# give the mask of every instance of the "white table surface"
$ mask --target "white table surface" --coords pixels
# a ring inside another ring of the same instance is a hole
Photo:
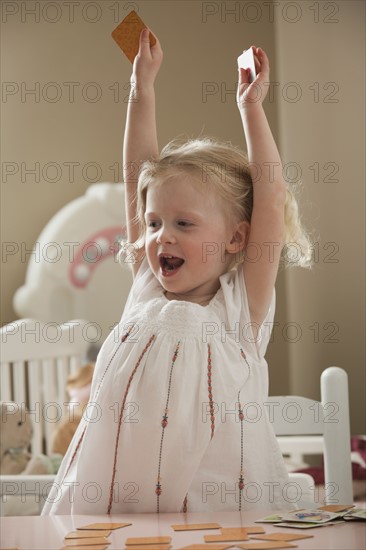
[[[1,517],[1,549],[18,547],[22,550],[48,550],[59,549],[63,547],[64,536],[78,527],[95,522],[131,522],[132,526],[112,531],[108,539],[111,543],[107,550],[123,549],[127,537],[154,536],[172,536],[172,549],[176,550],[192,543],[204,543],[203,536],[207,534],[220,534],[219,530],[176,532],[171,528],[171,524],[217,522],[223,527],[235,527],[255,525],[264,527],[266,533],[286,532],[300,534],[310,534],[314,537],[293,542],[300,549],[327,550],[366,549],[366,523],[351,521],[337,525],[304,530],[275,527],[273,524],[255,524],[254,521],[269,514],[265,511],[226,512],[205,514],[201,513],[142,514],[105,515],[45,516]]]

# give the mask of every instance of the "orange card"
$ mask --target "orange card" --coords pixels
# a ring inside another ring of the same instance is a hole
[[[170,526],[172,527],[174,531],[183,531],[196,530],[215,529],[219,529],[222,527],[217,523],[208,523],[204,524],[188,524],[174,525]]]
[[[160,536],[156,537],[137,537],[129,538],[125,541],[125,545],[128,546],[141,545],[162,544],[167,544],[171,542],[171,537],[169,536]]]
[[[268,542],[256,543],[258,542],[252,543],[248,543],[238,544],[237,547],[246,550],[270,550],[286,548],[297,548],[297,546],[284,541],[266,541]]]
[[[320,510],[336,513],[349,510],[350,509],[354,507],[354,505],[337,505],[333,504],[335,505],[327,505],[317,508]]]
[[[65,537],[65,539],[82,539],[87,538],[104,537],[108,537],[112,531],[108,530],[78,530],[80,531],[76,531],[68,533]]]
[[[171,545],[169,543],[167,544],[163,544],[133,545],[125,546],[125,550],[167,550],[171,549]]]
[[[252,539],[265,540],[287,541],[301,540],[302,539],[309,538],[313,538],[313,535],[300,535],[288,533],[272,533],[270,534],[256,535],[252,537]]]
[[[77,526],[77,530],[112,530],[121,528],[126,527],[132,525],[132,523],[96,523],[78,527]]]
[[[78,546],[74,546],[73,545],[72,550],[107,550],[107,546],[105,545],[83,545],[83,544],[80,540]],[[70,546],[65,546],[60,549],[62,550],[70,550]]]
[[[249,537],[247,533],[243,534],[231,534],[209,535],[205,535],[204,538],[205,542],[235,542],[249,540]]]
[[[89,546],[96,546],[100,545],[105,546],[109,544],[110,544],[110,542],[107,538],[103,537],[91,537],[93,538],[73,539],[65,539],[64,544],[65,546],[69,548],[73,548],[76,546],[88,545]]]
[[[262,527],[252,526],[247,526],[249,527],[231,528],[221,528],[221,534],[235,534],[239,535],[252,534],[260,534],[265,533],[265,531]]]
[[[137,13],[134,10],[129,13],[117,27],[113,30],[112,35],[113,38],[125,54],[132,64],[138,52],[140,35],[143,29],[148,27],[143,22]],[[155,37],[150,32],[150,46],[154,45],[156,41]]]
[[[221,544],[215,545],[217,544],[192,544],[187,546],[181,547],[181,549],[179,550],[207,550],[208,548],[214,550],[225,550],[232,547],[231,543],[230,545]]]

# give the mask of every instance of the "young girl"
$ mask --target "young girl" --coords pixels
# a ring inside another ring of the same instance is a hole
[[[43,513],[60,514],[77,514],[238,510],[256,507],[276,510],[292,508],[287,496],[288,476],[265,406],[268,391],[267,366],[264,356],[271,332],[275,306],[274,287],[282,249],[286,242],[295,241],[299,264],[308,262],[309,244],[298,221],[296,205],[283,180],[281,161],[262,107],[269,78],[269,63],[263,50],[254,47],[257,73],[255,81],[250,85],[248,72],[240,68],[237,100],[247,142],[249,159],[233,146],[206,139],[170,144],[159,153],[156,134],[154,84],[162,59],[159,42],[150,48],[148,30],[141,34],[140,48],[133,67],[131,99],[129,103],[124,144],[124,158],[128,240],[124,260],[132,262],[134,282],[119,326],[107,339],[98,356],[88,413],[81,423],[65,458]]]

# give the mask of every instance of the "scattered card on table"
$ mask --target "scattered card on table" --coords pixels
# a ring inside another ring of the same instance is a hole
[[[209,549],[214,550],[226,550],[233,547],[232,546],[231,544],[225,545],[227,544],[191,544],[187,546],[185,546],[180,548],[180,550],[205,550]]]
[[[283,522],[275,524],[275,527],[282,527],[300,529],[310,529],[324,527],[328,527],[334,525],[340,524],[345,522],[343,520],[339,520],[337,521],[328,522],[322,523],[314,523],[298,522],[292,521],[294,522]]]
[[[285,548],[297,548],[297,545],[292,544],[285,541],[266,541],[268,542],[257,543],[259,542],[251,543],[246,543],[238,544],[237,547],[246,550],[267,550]]]
[[[181,531],[198,530],[215,529],[219,529],[221,528],[220,524],[216,523],[207,523],[205,524],[183,524],[171,525],[174,531]]]
[[[349,511],[345,514],[343,516],[344,519],[361,519],[365,520],[366,518],[366,509],[359,508],[355,508],[355,509]]]
[[[131,523],[95,523],[79,527],[77,527],[77,530],[112,530],[130,526],[133,524]]]
[[[130,550],[168,550],[172,547],[171,546],[170,544],[147,544],[149,545],[143,544],[145,545],[133,545],[125,546],[125,549]]]
[[[89,545],[87,546],[105,546],[109,544],[110,544],[110,542],[107,538],[103,537],[92,537],[94,538],[72,539],[65,539],[64,544],[67,547],[71,549],[72,548]]]
[[[205,542],[237,542],[249,540],[249,537],[247,533],[243,534],[231,534],[209,535],[205,535],[204,538]]]
[[[156,537],[133,537],[129,538],[125,541],[125,545],[127,546],[142,545],[163,544],[167,544],[171,542],[171,537],[169,536],[160,536]]]
[[[339,514],[331,512],[326,512],[321,510],[315,509],[305,509],[282,515],[282,519],[287,522],[292,521],[298,522],[317,523],[323,523],[328,522],[339,517]]]
[[[309,538],[313,538],[314,535],[304,535],[288,533],[270,533],[268,534],[256,535],[252,537],[252,539],[259,540],[268,540],[287,541],[287,542],[291,541],[304,539]]]
[[[261,534],[265,533],[265,531],[262,527],[252,526],[247,526],[249,527],[229,528],[221,528],[221,534],[235,534],[239,535],[246,534]]]
[[[277,523],[281,521],[282,521],[283,517],[282,515],[274,514],[273,515],[267,516],[259,520],[256,520],[255,523]]]
[[[82,539],[87,538],[104,537],[108,537],[112,531],[108,530],[82,530],[81,528],[81,530],[68,533],[65,537],[65,539]]]
[[[74,546],[73,545],[72,550],[107,550],[107,545],[83,545],[81,542],[79,546]],[[71,547],[69,546],[65,546],[60,549],[61,550],[70,550]]]
[[[355,507],[353,506],[355,505],[339,505],[333,504],[335,505],[329,505],[329,504],[316,508],[319,510],[331,512],[335,513],[339,513],[345,511],[347,511]]]

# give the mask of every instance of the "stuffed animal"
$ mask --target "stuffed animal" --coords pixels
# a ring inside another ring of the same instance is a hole
[[[33,428],[31,419],[26,413],[26,409],[13,402],[1,402],[1,427],[0,450],[0,474],[17,474],[23,472],[31,458],[28,448],[33,434]]]
[[[94,369],[94,363],[90,363],[81,367],[76,373],[69,376],[66,388],[70,398],[68,414],[56,429],[54,433],[51,445],[51,456],[42,455],[32,456],[29,449],[33,434],[33,428],[31,416],[27,411],[24,404],[20,405],[13,402],[1,402],[1,427],[0,450],[0,474],[26,474],[30,475],[53,474],[57,473],[58,469],[82,417],[83,411],[89,400],[91,385]]]
[[[1,414],[0,462],[0,474],[12,475],[13,474],[27,474],[31,475],[40,474],[56,474],[62,458],[60,455],[52,455],[50,458],[43,454],[32,457],[29,451],[29,447],[33,436],[33,425],[30,416],[25,407],[24,402],[22,405],[12,402],[0,402]]]
[[[69,408],[67,416],[60,424],[55,431],[52,442],[51,447],[52,452],[58,454],[65,455],[71,441],[82,417],[85,408],[89,400],[94,368],[94,363],[88,363],[73,374],[68,377],[66,388],[70,399],[69,404]]]

